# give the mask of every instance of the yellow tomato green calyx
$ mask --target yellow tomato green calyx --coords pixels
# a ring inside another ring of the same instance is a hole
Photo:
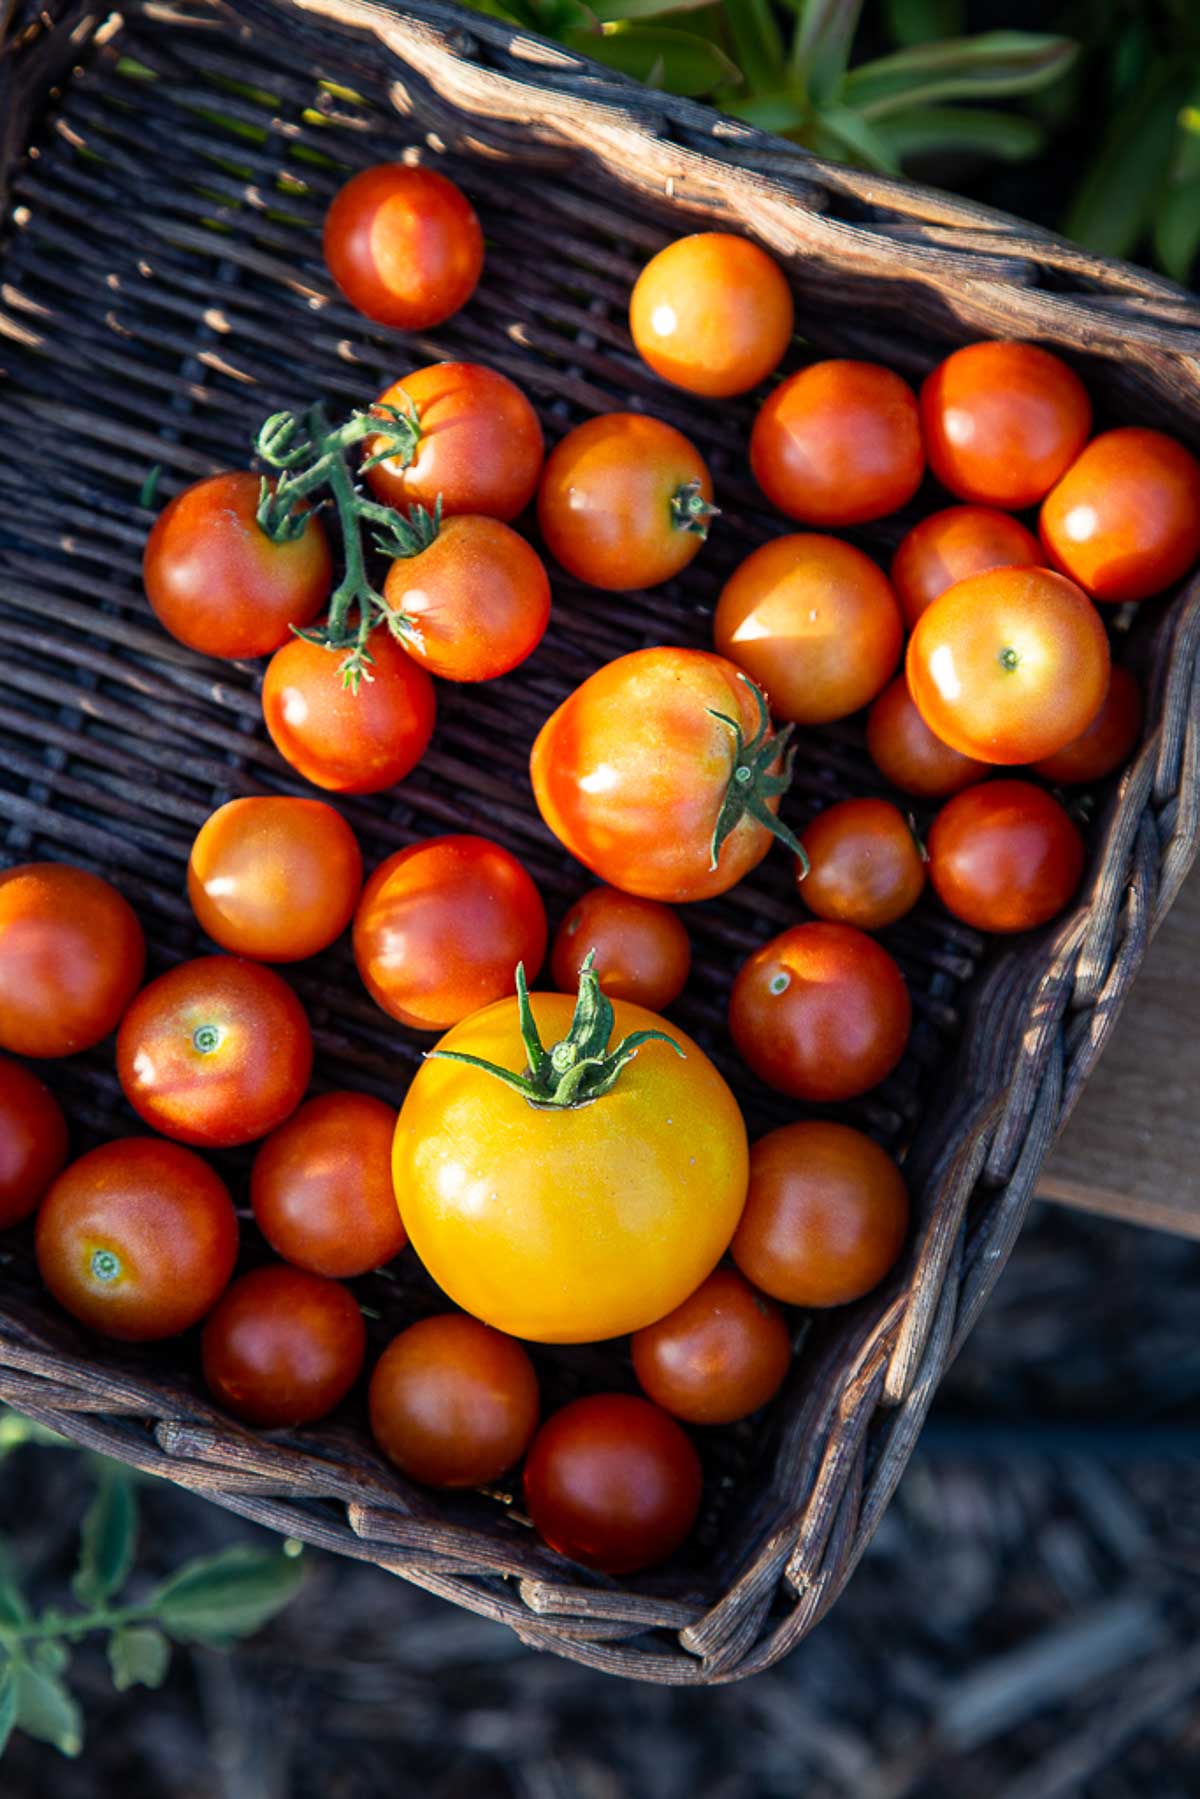
[[[769,801],[782,795],[791,783],[795,754],[791,724],[775,736],[769,738],[769,712],[765,696],[756,683],[743,673],[739,675],[755,697],[759,715],[754,737],[746,741],[740,722],[727,714],[709,707],[709,714],[730,729],[734,739],[734,764],[713,832],[710,849],[710,870],[716,870],[724,841],[747,814],[770,831],[797,856],[802,877],[808,870],[808,858],[799,840],[770,808]],[[778,773],[770,772],[779,758],[783,759]]]

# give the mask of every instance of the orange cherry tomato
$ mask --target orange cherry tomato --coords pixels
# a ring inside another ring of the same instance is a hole
[[[994,764],[1028,763],[1055,752],[1081,735],[1100,711],[1109,682],[1110,656],[1106,632],[1094,605],[1072,581],[1043,568],[997,569],[965,579],[941,595],[921,617],[909,643],[906,666],[909,690],[921,716],[938,737],[962,754]]]
[[[567,912],[554,939],[550,970],[556,987],[562,992],[577,993],[583,960],[592,953],[601,988],[611,998],[629,1001],[658,1012],[677,998],[687,982],[691,957],[689,936],[677,913],[661,903],[631,895],[608,886],[599,886],[582,895]]]
[[[925,461],[916,398],[909,386],[891,370],[874,363],[841,359],[818,362],[796,373],[775,387],[762,405],[752,429],[749,454],[753,475],[769,501],[790,517],[817,527],[840,527],[879,518],[907,504],[921,483]]]
[[[714,619],[714,643],[720,653],[747,670],[767,693],[773,715],[789,722],[810,724],[832,721],[859,710],[877,694],[895,670],[904,641],[901,615],[888,579],[865,554],[841,540],[819,534],[796,534],[777,538],[755,549],[736,569],[721,593]]]
[[[510,522],[528,505],[536,491],[544,460],[543,434],[536,412],[523,392],[503,374],[481,364],[444,362],[417,369],[391,385],[375,404],[399,409],[414,422],[418,437],[409,459],[394,455],[365,469],[365,479],[377,498],[406,512],[419,505],[432,513],[440,499],[443,518],[459,514],[486,515]],[[381,438],[371,437],[364,442],[363,458],[366,463],[386,447]]]
[[[1082,735],[1052,755],[1034,764],[1034,771],[1048,781],[1065,785],[1085,784],[1099,780],[1112,773],[1128,760],[1140,737],[1143,717],[1142,691],[1133,676],[1121,665],[1113,665],[1107,694],[1098,714]]]
[[[779,1309],[731,1269],[720,1267],[674,1312],[634,1334],[631,1347],[635,1374],[647,1397],[672,1415],[694,1424],[717,1425],[737,1421],[764,1406],[781,1387],[792,1357],[788,1330]]]
[[[754,243],[728,233],[706,232],[681,238],[663,249],[642,269],[630,299],[630,330],[638,353],[656,374],[677,386],[712,398],[742,394],[762,381],[776,367],[790,343],[794,320],[791,290],[778,264]]]
[[[892,785],[911,795],[933,799],[952,794],[986,777],[991,772],[988,764],[963,755],[946,744],[929,729],[912,700],[905,675],[901,672],[875,700],[868,715],[866,730],[867,749],[879,770]]]
[[[893,1267],[903,1247],[909,1225],[909,1201],[904,1178],[892,1157],[863,1133],[831,1121],[803,1121],[780,1127],[752,1147],[750,1187],[745,1211],[731,1247],[737,1265],[751,1282],[787,1304],[816,1308],[844,1305],[871,1291]]]
[[[816,917],[855,926],[866,931],[878,931],[909,912],[923,893],[926,878],[923,858],[910,823],[896,807],[881,799],[864,797],[847,800],[825,809],[807,826],[800,839],[809,863],[807,874],[797,880],[801,897]]]
[[[361,1372],[367,1344],[363,1315],[351,1293],[339,1283],[296,1268],[276,1264],[254,1270],[234,1281],[205,1322],[201,1345],[204,1379],[217,1403],[243,1421],[264,1428],[294,1427],[321,1419],[341,1402]]]
[[[68,1159],[69,1143],[66,1120],[57,1101],[42,1082],[16,1062],[0,1056],[0,1229],[16,1224],[29,1215]]]
[[[1089,443],[1046,498],[1040,517],[1041,541],[1052,563],[1102,603],[1141,601],[1164,590],[1190,571],[1200,554],[1200,460],[1167,434],[1139,427],[1124,427],[1102,433]]]
[[[1092,410],[1087,391],[1077,375],[1055,355],[1034,345],[1008,341],[988,341],[968,345],[952,354],[928,375],[920,391],[921,420],[931,471],[944,487],[963,500],[1018,510],[1038,503],[1084,448],[1091,428]]]
[[[435,676],[462,682],[477,682],[500,677],[525,660],[539,644],[549,623],[551,596],[546,570],[535,550],[506,524],[484,515],[449,518],[428,547],[413,557],[393,560],[384,582],[384,596],[402,629],[404,646],[409,655]]]
[[[1017,519],[993,508],[963,505],[950,507],[926,517],[911,529],[901,541],[891,562],[891,579],[909,630],[938,595],[966,577],[1000,567],[1039,565],[1043,560],[1040,543]]]
[[[1006,779],[991,782],[958,795],[941,809],[928,833],[929,877],[942,903],[958,918],[979,931],[1007,934],[1031,929],[1057,916],[1073,899],[1084,869],[1085,851],[1081,834],[1061,804],[1041,788],[1025,781]]]
[[[193,1152],[157,1139],[127,1138],[107,1143],[78,1159],[58,1177],[41,1203],[36,1222],[36,1255],[41,1278],[55,1299],[79,1320],[107,1336],[128,1341],[148,1341],[174,1335],[196,1324],[213,1306],[233,1273],[238,1243],[237,1221],[229,1191],[213,1169]]]
[[[381,791],[401,781],[421,758],[432,734],[437,704],[431,679],[384,629],[374,630],[368,643],[373,665],[356,693],[346,688],[340,670],[343,654],[297,637],[272,656],[263,682],[262,703],[266,727],[280,755],[304,778],[326,790],[357,795]]]
[[[351,828],[333,807],[321,801],[277,796],[259,796],[228,801],[208,818],[195,839],[188,864],[188,895],[200,927],[225,950],[267,962],[293,961],[314,955],[335,940],[350,922],[362,883],[362,856]]]
[[[485,244],[477,215],[458,186],[435,169],[385,162],[357,173],[336,193],[324,224],[324,255],[332,278],[350,303],[374,322],[410,331],[427,329],[447,319],[469,301],[482,272]]]
[[[107,880],[62,862],[25,863],[0,871],[0,1048],[35,1059],[63,1057],[92,1047],[115,1029],[144,976],[145,944],[141,926],[127,902]]]
[[[408,1241],[393,1194],[391,1154],[397,1116],[394,1107],[363,1093],[336,1092],[309,1099],[267,1138],[255,1156],[251,1178],[251,1201],[257,1225],[275,1252],[295,1266],[330,1278],[350,1278],[380,1267],[398,1255]]]

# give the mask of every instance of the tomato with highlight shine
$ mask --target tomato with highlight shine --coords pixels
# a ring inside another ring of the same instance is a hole
[[[257,1226],[276,1253],[295,1266],[332,1278],[347,1278],[366,1273],[391,1261],[408,1241],[395,1201],[391,1176],[391,1151],[397,1117],[395,1108],[368,1094],[340,1091],[309,1099],[267,1138],[255,1156],[251,1177],[251,1201]]]
[[[352,1294],[339,1283],[296,1268],[277,1264],[255,1269],[234,1281],[205,1322],[201,1344],[204,1379],[217,1403],[246,1423],[267,1428],[293,1427],[314,1422],[332,1411],[347,1394],[361,1371],[366,1349],[366,1330],[362,1314]]]
[[[1104,432],[1091,441],[1047,496],[1040,517],[1041,540],[1052,563],[1101,603],[1138,602],[1161,592],[1190,571],[1200,556],[1200,461],[1178,441],[1161,432],[1138,427],[1124,427]]]
[[[35,1059],[61,1058],[93,1047],[115,1029],[143,978],[146,941],[135,913],[115,887],[97,875],[61,862],[25,863],[0,871],[0,1048]]]
[[[333,942],[350,922],[362,883],[362,856],[351,828],[333,807],[321,801],[277,796],[258,796],[233,800],[215,811],[201,828],[192,846],[187,875],[189,899],[201,928],[224,950],[268,962],[287,962],[312,956]]]
[[[678,239],[654,256],[638,277],[630,299],[630,330],[640,356],[657,375],[679,387],[708,397],[726,397],[747,392],[770,374],[785,353],[792,335],[794,315],[791,291],[779,265],[754,243],[726,232],[704,232]]]
[[[841,802],[821,811],[805,829],[800,840],[809,862],[806,874],[797,871],[798,889],[805,904],[817,917],[854,926],[866,931],[878,931],[908,913],[919,900],[925,885],[925,867],[911,822],[891,803],[867,796]]]
[[[555,985],[563,992],[576,993],[584,960],[591,954],[602,989],[610,998],[627,1000],[658,1012],[677,998],[687,982],[691,959],[690,942],[684,925],[671,907],[602,885],[580,896],[564,917],[553,944],[551,970]]]
[[[484,240],[478,217],[459,187],[435,169],[389,161],[360,171],[339,189],[326,215],[323,238],[324,255],[332,278],[352,306],[375,322],[408,331],[427,329],[447,319],[468,301],[479,282],[484,260]]]
[[[1083,873],[1086,853],[1080,832],[1060,802],[1041,788],[1024,780],[996,780],[958,795],[943,807],[928,832],[929,878],[942,903],[958,918],[979,931],[1007,934],[1035,928],[1059,914],[1073,899]]]
[[[921,419],[931,472],[952,493],[966,501],[1018,510],[1038,503],[1070,466],[1087,442],[1092,420],[1091,402],[1082,381],[1059,357],[1034,345],[1009,341],[986,341],[962,347],[947,358],[924,380],[920,396]]]
[[[485,515],[509,522],[525,509],[536,491],[544,460],[544,440],[538,416],[525,394],[501,372],[476,363],[442,362],[417,369],[391,385],[374,404],[399,409],[415,426],[416,441],[408,458],[395,454],[364,468],[365,479],[376,498],[403,511],[420,506],[432,513],[440,500],[442,516]],[[364,441],[363,460],[366,465],[387,446],[374,435]]]
[[[995,568],[1038,565],[1044,560],[1038,539],[1012,516],[984,506],[965,505],[946,508],[923,519],[903,537],[893,557],[889,573],[908,628],[912,629],[933,600],[960,580]]]
[[[454,516],[444,523],[431,544],[417,555],[392,561],[385,579],[383,596],[396,617],[406,652],[432,675],[458,682],[477,682],[498,678],[523,662],[539,644],[550,620],[551,592],[545,568],[533,547],[501,521],[480,515]]]
[[[813,526],[834,528],[878,519],[906,505],[921,483],[925,462],[916,397],[906,382],[889,369],[875,363],[836,359],[816,363],[781,382],[764,401],[752,429],[749,453],[752,473],[768,500],[789,517]]]
[[[635,1374],[647,1397],[672,1415],[692,1424],[717,1425],[737,1421],[764,1406],[781,1387],[792,1357],[788,1329],[777,1307],[732,1269],[720,1267],[673,1313],[634,1334],[631,1347]]]
[[[431,678],[384,629],[375,629],[368,642],[372,663],[357,692],[347,689],[341,674],[342,653],[297,637],[271,657],[262,688],[263,715],[270,737],[282,757],[305,779],[326,790],[350,794],[374,793],[395,785],[411,772],[428,747],[436,716],[436,699]]]

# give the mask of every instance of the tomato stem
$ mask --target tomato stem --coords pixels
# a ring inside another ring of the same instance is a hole
[[[718,515],[720,509],[704,497],[699,479],[693,479],[679,487],[672,496],[670,504],[672,526],[696,534],[703,540],[707,538],[711,520]]]
[[[800,841],[770,807],[769,800],[782,796],[791,783],[795,754],[791,724],[774,736],[769,735],[770,720],[766,699],[759,686],[739,670],[739,677],[752,692],[759,712],[754,736],[747,742],[740,721],[711,707],[708,714],[728,727],[734,738],[734,760],[730,778],[716,821],[710,845],[710,870],[716,870],[725,840],[747,815],[766,828],[797,856],[801,880],[808,873],[809,859]],[[771,772],[780,761],[779,773]]]

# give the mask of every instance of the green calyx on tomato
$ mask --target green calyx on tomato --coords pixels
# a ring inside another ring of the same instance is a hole
[[[799,840],[771,809],[767,801],[783,794],[791,783],[795,753],[791,724],[774,737],[769,737],[769,713],[765,697],[757,684],[741,674],[757,705],[759,717],[754,736],[747,742],[740,722],[725,713],[708,707],[709,715],[724,724],[733,734],[735,747],[734,766],[712,834],[710,868],[716,870],[723,844],[746,814],[768,829],[797,856],[801,879],[808,869],[808,857]],[[781,753],[783,759],[778,773],[770,772]]]
[[[670,504],[672,524],[675,528],[690,532],[706,541],[711,520],[719,514],[720,508],[705,498],[699,480],[693,479],[680,486],[672,496]]]
[[[106,1283],[118,1278],[122,1271],[120,1259],[113,1251],[105,1249],[98,1249],[93,1252],[90,1267],[93,1278]]]

